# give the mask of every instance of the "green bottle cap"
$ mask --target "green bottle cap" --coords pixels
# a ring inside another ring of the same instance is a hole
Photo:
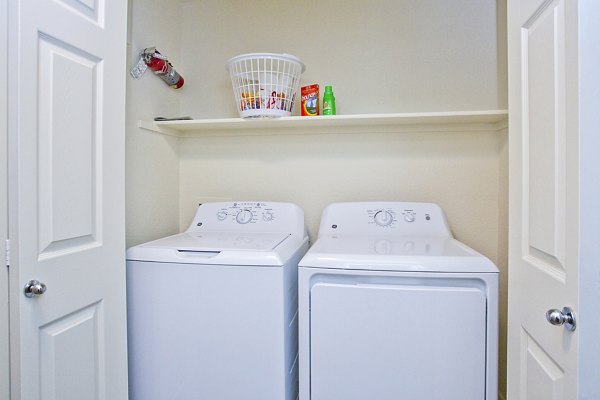
[[[332,86],[325,86],[325,93],[333,93],[332,88]]]

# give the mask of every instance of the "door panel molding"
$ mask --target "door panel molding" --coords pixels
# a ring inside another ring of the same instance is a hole
[[[77,14],[85,17],[99,26],[99,27],[104,28],[104,18],[105,0],[58,0]]]
[[[562,283],[565,283],[566,275],[564,268],[555,257],[553,257],[534,248],[529,247],[529,253],[523,257],[523,261],[530,266],[538,269]]]
[[[41,370],[40,377],[41,391],[48,400],[57,400],[68,398],[73,388],[72,376],[78,376],[76,393],[78,393],[78,400],[94,400],[103,398],[100,391],[106,379],[104,375],[105,367],[102,355],[104,347],[103,322],[103,304],[98,302],[48,323],[39,329],[40,354]],[[67,359],[62,356],[66,351],[76,355]],[[85,375],[81,375],[81,371],[86,371]]]
[[[525,243],[526,257],[540,268],[564,280],[565,259],[566,191],[566,139],[565,70],[564,39],[565,33],[564,29],[565,7],[564,0],[556,0],[545,3],[523,27],[521,35],[522,94],[523,195],[523,238]],[[552,45],[548,45],[549,37]]]
[[[521,399],[555,399],[559,400],[563,399],[564,387],[563,388],[565,374],[564,370],[543,349],[524,328],[521,335],[521,373],[522,375],[521,382],[526,382],[530,379],[540,383],[534,387],[522,385],[521,390]]]
[[[39,256],[40,260],[101,246],[101,170],[102,150],[99,135],[100,129],[99,122],[103,117],[99,106],[101,99],[98,89],[103,85],[99,80],[102,75],[102,59],[49,35],[40,33],[38,37],[39,92],[38,129],[38,151],[39,156],[38,176],[38,198]],[[68,97],[70,106],[68,112],[53,106]]]

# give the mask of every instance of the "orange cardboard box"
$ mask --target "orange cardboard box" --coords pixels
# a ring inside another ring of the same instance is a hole
[[[301,116],[315,116],[319,115],[319,84],[314,84],[309,86],[305,86],[301,88]]]

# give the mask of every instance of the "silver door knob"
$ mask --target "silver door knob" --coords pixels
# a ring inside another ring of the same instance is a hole
[[[563,307],[562,311],[557,309],[552,309],[548,310],[546,314],[546,318],[549,323],[553,325],[559,326],[563,325],[569,331],[574,331],[576,328],[576,318],[574,313],[570,307]]]
[[[24,295],[29,298],[31,298],[37,295],[42,295],[46,290],[46,285],[36,280],[30,280],[24,287]]]

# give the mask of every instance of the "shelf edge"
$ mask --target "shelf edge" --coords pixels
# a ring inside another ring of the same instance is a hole
[[[166,122],[142,121],[137,122],[140,128],[176,137],[237,136],[257,135],[262,136],[286,134],[340,134],[363,133],[444,132],[477,131],[497,131],[507,127],[508,115],[507,109],[482,111],[385,114],[364,114],[340,115],[329,117],[285,117],[276,119],[256,120],[245,120],[236,118],[171,121]]]
[[[137,127],[141,129],[147,130],[153,132],[162,134],[175,137],[181,137],[181,132],[175,129],[162,127],[158,125],[153,121],[138,120]]]

